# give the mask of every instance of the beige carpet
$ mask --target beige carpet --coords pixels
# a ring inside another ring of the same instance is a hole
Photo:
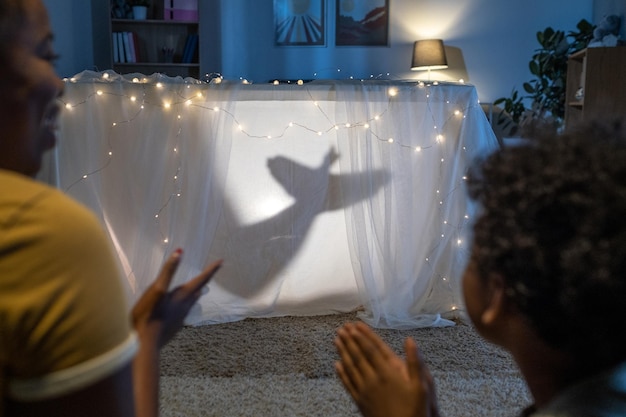
[[[205,416],[225,417],[358,416],[357,410],[335,375],[333,364],[337,358],[332,342],[336,329],[343,323],[356,320],[355,314],[339,314],[330,316],[251,319],[233,323],[186,328],[163,350],[162,365],[162,392],[161,409],[163,417],[182,417]],[[409,335],[416,339],[437,382],[440,408],[443,417],[465,417],[516,416],[531,400],[516,367],[507,353],[485,342],[465,323],[453,327],[443,328],[406,330],[378,330],[379,334],[400,353],[404,339]]]

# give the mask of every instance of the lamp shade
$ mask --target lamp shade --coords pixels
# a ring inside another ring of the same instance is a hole
[[[448,67],[443,41],[439,39],[430,39],[426,40],[415,41],[414,46],[411,70],[429,70],[444,69]]]

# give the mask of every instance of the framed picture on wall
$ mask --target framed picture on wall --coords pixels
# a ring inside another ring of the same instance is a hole
[[[326,41],[325,34],[325,13],[324,6],[325,0],[273,0],[274,6],[275,38],[275,44],[279,46],[324,46]]]
[[[389,0],[336,0],[336,31],[335,42],[337,46],[388,46],[389,19]]]

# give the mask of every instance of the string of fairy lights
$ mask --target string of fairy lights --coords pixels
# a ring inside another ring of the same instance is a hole
[[[184,109],[192,107],[203,111],[216,113],[230,120],[233,128],[249,139],[272,140],[284,138],[291,129],[301,129],[319,136],[334,134],[341,129],[365,129],[368,136],[375,140],[419,154],[444,142],[446,127],[450,121],[464,119],[472,106],[480,106],[478,102],[461,104],[445,101],[445,108],[450,110],[444,120],[438,124],[431,109],[432,89],[446,83],[418,81],[390,84],[386,91],[387,98],[386,107],[367,119],[338,122],[328,115],[321,102],[315,99],[306,81],[289,82],[290,88],[303,90],[314,108],[329,123],[325,129],[314,128],[303,121],[293,120],[284,125],[273,127],[273,134],[256,130],[255,126],[241,119],[239,115],[220,105],[211,105],[212,88],[218,86],[222,88],[235,83],[231,81],[226,81],[220,76],[212,75],[209,82],[187,79],[173,83],[170,78],[159,74],[147,77],[129,78],[106,70],[87,80],[93,88],[82,98],[71,100],[65,97],[59,98],[70,116],[73,110],[103,96],[114,96],[135,105],[128,116],[111,122],[107,136],[108,149],[103,164],[86,171],[64,189],[69,191],[78,184],[104,171],[109,167],[115,151],[112,139],[119,127],[136,121],[148,107],[156,108],[175,117],[176,124],[173,152],[176,159],[176,166],[172,181],[172,191],[169,196],[154,212],[154,220],[165,245],[169,242],[168,233],[161,231],[161,218],[173,200],[182,196],[180,184],[182,171],[182,158],[178,150],[183,130]],[[391,104],[399,97],[415,88],[423,90],[427,106],[433,125],[433,136],[429,144],[413,145],[405,138],[382,136],[375,126],[386,118]],[[441,215],[442,238],[434,243],[429,253],[435,253],[437,247],[445,238],[448,231],[458,236],[454,242],[457,247],[464,248],[463,234],[471,217],[466,212],[462,218],[451,221]],[[438,188],[436,194],[440,208],[444,207],[446,200],[462,186],[466,176],[462,176],[443,196]],[[66,91],[71,89],[71,85],[84,83],[81,78],[70,78],[66,80]],[[265,87],[284,86],[285,82],[277,80]],[[451,285],[447,276],[438,276],[447,285]],[[242,78],[237,84],[241,85],[252,84]],[[119,83],[132,88],[111,88]],[[432,267],[429,256],[424,260]],[[168,94],[158,94],[167,90]],[[440,163],[446,162],[442,156]]]

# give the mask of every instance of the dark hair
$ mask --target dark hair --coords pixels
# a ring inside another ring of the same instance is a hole
[[[478,202],[482,209],[474,225],[474,258],[481,276],[497,272],[504,277],[510,299],[546,342],[579,358],[592,358],[596,363],[613,364],[626,358],[626,344],[621,341],[626,315],[626,137],[621,121],[606,124],[594,123],[564,134],[530,140],[522,146],[504,147],[489,156],[468,174],[468,189],[470,197]]]
[[[25,9],[23,0],[0,0],[0,58],[4,58],[8,44],[13,41],[23,23],[25,14]]]

